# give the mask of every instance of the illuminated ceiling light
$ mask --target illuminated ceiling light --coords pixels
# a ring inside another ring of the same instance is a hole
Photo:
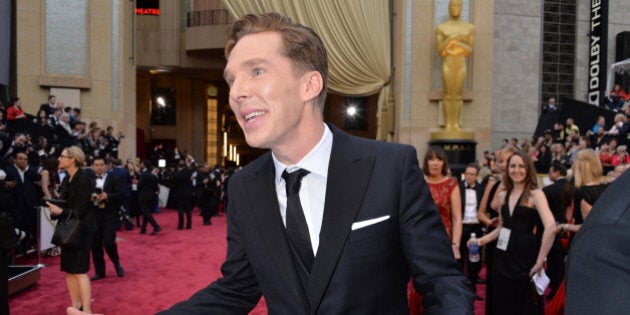
[[[357,108],[354,106],[348,106],[346,111],[347,115],[351,117],[355,115],[356,115],[357,111]]]
[[[159,96],[156,100],[159,106],[162,107],[166,107],[166,103],[163,97]]]

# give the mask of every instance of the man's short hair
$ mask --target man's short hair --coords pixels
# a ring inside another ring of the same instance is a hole
[[[55,95],[49,95],[48,98],[49,102],[52,98],[56,98]]]
[[[295,23],[289,18],[274,12],[270,13],[248,14],[235,21],[228,33],[229,38],[225,46],[225,55],[227,60],[232,50],[238,41],[247,35],[268,31],[276,32],[281,35],[284,49],[283,55],[290,59],[295,71],[300,74],[310,71],[318,71],[322,77],[323,83],[322,89],[318,97],[317,103],[323,108],[327,92],[328,68],[328,63],[327,52],[322,40],[314,30],[299,23]]]
[[[468,168],[473,168],[475,169],[477,174],[479,174],[480,168],[478,164],[476,163],[470,163],[465,167]]]
[[[567,174],[567,167],[563,163],[558,160],[553,160],[550,166],[551,169],[560,173],[561,176],[566,176]]]

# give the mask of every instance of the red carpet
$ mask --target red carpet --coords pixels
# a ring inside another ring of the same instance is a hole
[[[139,229],[118,232],[118,246],[125,275],[122,279],[117,277],[110,261],[106,258],[106,278],[92,283],[92,309],[94,313],[115,314],[151,314],[169,307],[175,303],[184,300],[220,276],[220,265],[225,258],[226,246],[226,224],[225,215],[213,218],[213,226],[203,226],[201,217],[195,211],[192,230],[177,230],[177,211],[164,209],[154,216],[164,230],[154,236],[139,234]],[[65,310],[71,303],[66,287],[64,274],[59,269],[59,257],[44,257],[41,262],[47,266],[42,271],[42,277],[38,284],[10,297],[10,311],[12,315],[33,314],[65,314]],[[251,314],[267,314],[263,298]],[[484,301],[475,301],[475,315],[484,314]],[[478,293],[485,298],[485,285],[478,285]],[[35,264],[34,258],[21,264]],[[482,269],[482,278],[486,274]],[[93,276],[93,269],[88,274]]]
[[[169,307],[179,301],[184,300],[200,289],[206,286],[220,276],[220,265],[225,258],[226,246],[226,224],[225,215],[213,218],[213,226],[203,226],[201,217],[195,212],[193,216],[193,230],[177,230],[177,212],[173,210],[164,210],[153,215],[164,230],[155,236],[139,234],[139,230],[118,232],[118,244],[122,265],[125,270],[124,278],[118,278],[110,261],[106,258],[106,278],[92,283],[92,309],[94,313],[117,314],[151,314]],[[42,277],[38,284],[10,297],[10,311],[12,315],[29,314],[65,314],[65,310],[71,303],[66,287],[64,274],[59,269],[59,257],[45,257],[41,262],[47,266],[42,271]],[[251,314],[267,314],[263,300]],[[27,264],[36,264],[33,259]],[[88,275],[93,276],[92,268]]]

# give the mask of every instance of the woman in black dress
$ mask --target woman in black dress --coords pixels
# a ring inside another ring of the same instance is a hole
[[[130,207],[129,211],[132,218],[135,218],[137,227],[140,227],[140,208],[138,198],[138,189],[139,173],[135,164],[133,161],[127,161],[126,167],[129,174],[129,184],[131,188],[131,192]]]
[[[87,274],[90,263],[90,251],[94,222],[90,199],[95,186],[95,182],[93,174],[80,168],[85,165],[85,156],[82,150],[76,146],[65,148],[59,157],[59,168],[64,169],[67,173],[62,183],[60,191],[60,198],[68,202],[63,208],[48,202],[52,218],[63,219],[75,210],[82,222],[82,245],[78,248],[61,247],[61,271],[66,272],[66,282],[72,303],[72,307],[83,310],[88,313],[92,313],[90,304],[91,296],[90,280]]]
[[[498,238],[497,247],[494,251],[492,276],[493,280],[492,299],[493,314],[543,314],[543,308],[544,304],[541,296],[536,295],[531,283],[531,277],[542,270],[544,261],[551,246],[556,232],[556,226],[554,218],[548,206],[544,193],[538,188],[536,173],[531,157],[525,152],[517,151],[508,160],[507,176],[504,181],[505,191],[499,192],[495,198],[501,201],[500,214],[500,223],[496,229],[478,240],[479,245],[484,245]]]

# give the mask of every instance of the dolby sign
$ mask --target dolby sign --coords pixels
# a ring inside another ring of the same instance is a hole
[[[602,106],[605,95],[607,68],[607,47],[608,25],[608,0],[591,0],[591,5],[589,37],[589,49],[588,82],[588,102],[593,105],[598,106]]]

